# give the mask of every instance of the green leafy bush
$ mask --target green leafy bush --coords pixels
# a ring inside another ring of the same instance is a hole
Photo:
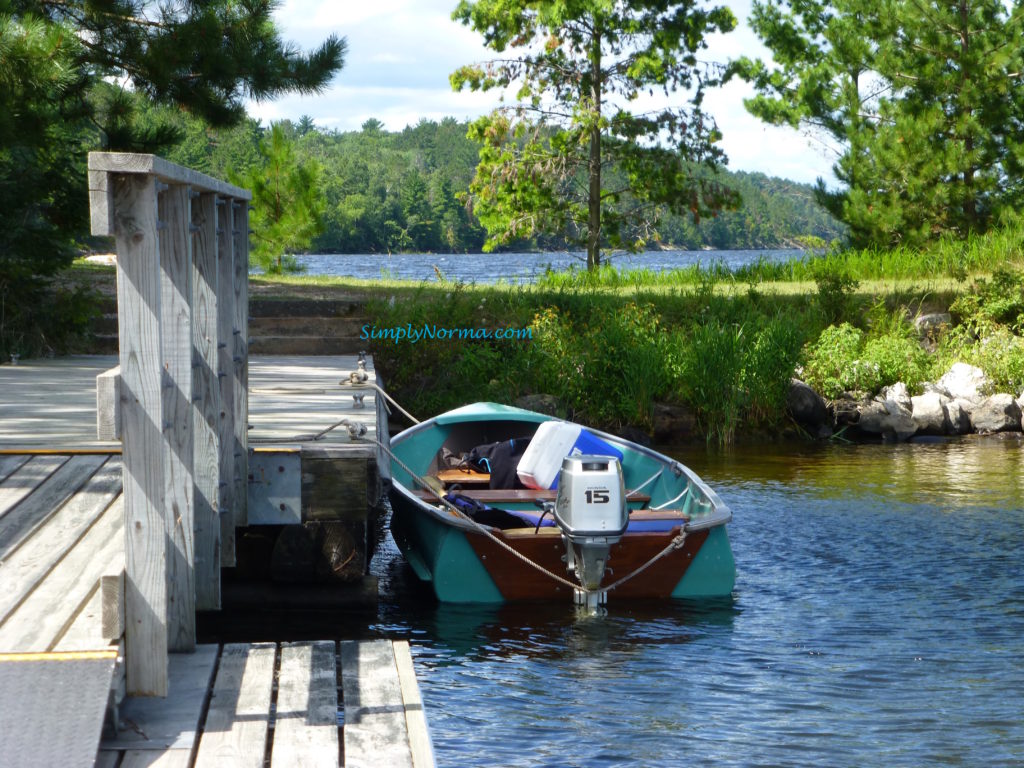
[[[824,330],[818,340],[807,347],[804,371],[805,381],[826,397],[834,398],[846,391],[856,391],[871,394],[877,393],[882,387],[902,381],[912,389],[918,387],[928,375],[929,361],[927,353],[912,339],[899,330],[870,338],[862,331],[847,323],[831,327]]]
[[[962,325],[953,329],[943,338],[932,364],[933,377],[941,376],[955,362],[965,362],[983,370],[989,382],[989,393],[1004,392],[1019,394],[1024,390],[1024,340],[1005,327],[992,327],[987,330],[987,335],[977,340],[971,328]]]
[[[842,392],[858,388],[858,384],[864,377],[860,370],[863,366],[859,358],[864,339],[864,333],[848,323],[843,323],[837,326],[830,326],[823,331],[817,340],[809,345],[806,350],[806,361],[804,367],[804,378],[809,385],[824,396],[830,398],[838,397]]]

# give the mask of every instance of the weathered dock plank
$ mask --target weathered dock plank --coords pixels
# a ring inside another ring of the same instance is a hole
[[[234,210],[230,199],[220,198],[217,207],[217,260],[218,276],[217,335],[218,357],[217,368],[220,390],[220,406],[218,428],[221,449],[220,460],[220,496],[219,503],[221,534],[220,538],[222,566],[236,565],[235,537],[236,465],[234,456],[237,436],[234,419],[236,414],[234,376],[234,292],[230,290],[234,277]]]
[[[263,768],[270,717],[276,650],[275,644],[232,644],[223,646],[215,684],[195,764],[196,768]]]
[[[247,509],[248,505],[248,371],[249,363],[248,340],[248,326],[249,304],[248,277],[249,207],[247,202],[236,199],[234,203],[233,236],[233,291],[232,376],[234,413],[233,418],[235,440],[234,463],[234,518],[236,527],[245,527],[248,523]]]
[[[84,486],[95,472],[106,460],[107,456],[97,455],[72,456],[5,515],[0,526],[0,560],[5,558],[32,535],[62,505]]]
[[[413,764],[400,679],[391,642],[380,640],[369,642],[344,641],[341,645],[341,655],[345,721],[344,728],[344,743],[345,765],[350,768],[368,768],[385,764],[392,768],[412,768]]]
[[[193,460],[194,486],[194,555],[196,606],[198,610],[215,610],[221,607],[220,580],[220,453],[221,437],[219,431],[220,387],[217,374],[218,358],[218,324],[217,213],[216,195],[203,193],[193,204],[192,219],[195,235],[193,242],[192,317],[195,363],[193,383],[195,406],[193,413],[194,447]]]
[[[0,623],[4,620],[30,593],[94,524],[120,494],[122,485],[120,456],[111,457],[92,477],[86,486],[55,513],[45,527],[45,536],[34,535],[0,564],[0,579],[5,587],[0,591]]]
[[[168,750],[183,750],[187,758],[195,743],[217,656],[217,645],[198,645],[194,653],[176,653],[169,656],[169,678],[172,682],[166,698],[154,697],[130,697],[121,705],[116,737],[102,742],[101,750],[134,750],[164,752]]]
[[[191,311],[192,243],[189,191],[187,187],[176,184],[158,194],[158,216],[163,225],[159,232],[161,299],[162,420],[163,442],[164,517],[167,534],[167,641],[169,651],[191,651],[195,645],[195,591],[193,577],[193,382],[192,315]]]
[[[31,457],[27,455],[0,455],[0,485],[11,474],[28,461]]]
[[[161,696],[167,694],[167,536],[164,518],[164,490],[161,334],[161,290],[156,181],[151,177],[125,174],[113,176],[114,230],[117,242],[121,414],[124,473],[126,592],[126,653],[128,690],[133,693]]]
[[[337,766],[339,762],[337,671],[335,644],[332,640],[312,642],[282,644],[274,742],[271,755],[271,768],[306,768],[314,766]]]
[[[394,656],[400,684],[405,712],[409,743],[414,768],[434,768],[435,763],[432,744],[427,723],[425,709],[416,676],[408,641],[395,641],[393,645]]]
[[[31,599],[25,601],[0,624],[0,649],[7,651],[44,651],[52,649],[59,638],[70,625],[93,593],[101,576],[121,554],[123,547],[120,533],[124,508],[116,501],[74,548],[61,560],[60,567],[52,570],[32,592]]]
[[[69,458],[60,454],[50,456],[34,456],[6,478],[0,488],[0,520],[22,500],[27,497]]]

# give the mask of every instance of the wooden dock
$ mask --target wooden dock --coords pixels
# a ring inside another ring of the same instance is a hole
[[[100,766],[414,766],[433,765],[431,746],[408,644],[386,640],[266,644],[199,645],[194,653],[170,653],[167,698],[125,697],[123,496],[120,454],[91,449],[79,452],[0,453],[0,693],[18,697],[18,701],[0,701],[0,743],[10,747],[19,736],[20,751],[0,755],[0,765],[91,765],[95,755]],[[33,694],[25,685],[40,686],[37,670],[19,687],[4,684],[27,664],[51,663],[63,659],[63,685],[90,686],[103,705],[88,711],[66,709],[75,701],[59,683],[43,706],[51,719],[13,718],[10,713],[28,708]],[[71,667],[102,657],[116,660],[103,678],[78,681]],[[79,739],[54,740],[52,732],[66,732],[68,720],[93,718],[75,729]],[[107,722],[108,737],[99,744],[108,696],[118,724]]]
[[[97,765],[124,768],[159,765],[164,768],[237,768],[338,766],[396,768],[420,768],[433,765],[432,750],[407,642],[363,641],[199,645],[194,655],[172,654],[172,678],[180,682],[166,699],[129,699],[121,709],[119,730],[100,745]]]

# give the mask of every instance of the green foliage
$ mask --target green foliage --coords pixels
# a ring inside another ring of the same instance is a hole
[[[1000,269],[993,274],[990,280],[978,279],[969,291],[957,298],[950,308],[958,322],[940,341],[933,367],[936,375],[941,375],[953,362],[964,362],[981,368],[985,373],[993,392],[1010,392],[1019,395],[1024,389],[1024,339],[1020,338],[1024,330],[1024,272],[1012,269]]]
[[[743,58],[735,70],[754,83],[759,95],[745,102],[749,111],[770,123],[806,127],[824,134],[828,142],[841,148],[834,171],[846,188],[830,192],[820,183],[818,199],[848,226],[855,245],[914,246],[949,235],[959,239],[1004,224],[1017,216],[1024,194],[1021,170],[1024,144],[1016,127],[1024,116],[1024,94],[1017,84],[1024,60],[1024,50],[1017,44],[1024,31],[1024,19],[1018,6],[994,0],[967,0],[957,3],[862,0],[766,0],[754,2],[751,26],[772,52],[773,64]]]
[[[190,112],[215,125],[231,125],[244,117],[245,100],[269,98],[291,91],[310,93],[322,90],[341,66],[346,44],[334,35],[308,56],[281,40],[272,20],[273,2],[236,3],[229,0],[193,0],[187,3],[164,3],[123,0],[96,3],[83,0],[0,0],[0,297],[8,317],[31,318],[42,325],[17,331],[27,338],[54,338],[30,302],[37,300],[50,277],[70,264],[76,248],[87,235],[86,153],[91,149],[156,151],[183,136],[172,121],[144,122],[136,108],[147,100]]]
[[[251,254],[253,261],[269,273],[296,272],[299,268],[292,254],[308,248],[313,239],[323,228],[322,219],[325,204],[317,190],[320,168],[314,161],[297,159],[294,143],[288,139],[282,126],[274,124],[269,136],[260,143],[260,153],[264,161],[263,167],[251,169],[243,184],[251,190],[253,195],[251,216],[252,242]]]
[[[36,276],[49,277],[72,262],[76,237],[85,232],[88,196],[85,187],[84,150],[92,136],[84,124],[86,80],[74,64],[84,52],[71,27],[28,15],[13,14],[0,2],[0,299],[15,300]]]
[[[834,398],[847,391],[875,394],[883,387],[898,382],[904,382],[912,389],[919,387],[928,375],[929,363],[928,355],[917,342],[902,331],[871,336],[846,322],[826,328],[817,340],[807,347],[803,378],[825,397]]]
[[[58,287],[31,282],[22,283],[18,295],[0,291],[0,360],[5,361],[13,355],[25,358],[87,351],[90,325],[97,313],[95,297],[88,289]]]
[[[799,362],[805,333],[796,318],[779,315],[770,319],[758,329],[744,359],[742,386],[747,394],[747,419],[752,425],[777,426],[785,413],[787,397],[794,372]]]
[[[626,424],[649,428],[652,423],[654,401],[665,396],[669,388],[669,375],[666,363],[668,349],[666,333],[653,307],[630,302],[620,307],[607,306],[595,301],[586,313],[576,316],[548,307],[539,312],[531,325],[534,341],[530,347],[532,370],[536,372],[530,384],[532,391],[554,394],[569,405],[574,414],[589,422],[619,426]]]
[[[810,386],[827,398],[835,398],[845,391],[872,389],[873,385],[868,382],[872,375],[859,356],[864,342],[864,332],[845,322],[837,326],[830,326],[823,331],[818,339],[807,347],[803,377]]]
[[[735,196],[715,176],[694,174],[688,161],[714,169],[723,156],[715,144],[719,137],[713,122],[700,111],[704,89],[719,82],[710,69],[697,65],[696,54],[705,47],[704,35],[732,30],[736,20],[727,8],[699,9],[691,5],[641,1],[564,3],[553,0],[461,0],[452,17],[483,35],[485,44],[502,58],[457,70],[450,78],[454,89],[486,90],[516,86],[516,108],[502,109],[473,123],[469,134],[481,144],[480,163],[467,199],[489,233],[488,248],[544,233],[565,234],[587,250],[588,268],[599,267],[602,247],[641,249],[650,239],[658,206],[697,217],[736,204]],[[691,93],[688,107],[638,114],[629,111],[641,93],[656,88],[668,94],[680,88]],[[606,172],[613,161],[616,173]]]
[[[742,385],[747,342],[742,326],[724,323],[713,317],[707,322],[697,326],[688,337],[677,337],[679,361],[677,386],[682,399],[694,407],[701,427],[710,442],[713,436],[721,444],[732,443],[748,397]]]
[[[820,309],[827,322],[836,322],[850,311],[853,294],[860,283],[844,265],[833,260],[824,259],[815,263],[812,270],[817,288],[817,298]]]
[[[468,123],[446,118],[439,122],[423,120],[400,131],[387,131],[379,121],[368,121],[370,129],[344,132],[322,130],[308,125],[304,131],[288,120],[279,123],[294,144],[298,160],[315,160],[321,167],[317,190],[326,203],[323,232],[314,238],[310,250],[329,253],[480,252],[487,235],[479,221],[458,199],[473,178],[478,160],[478,147],[467,137]],[[691,217],[664,212],[658,231],[662,243],[684,248],[767,248],[788,246],[806,231],[829,240],[843,236],[842,228],[813,200],[813,188],[758,174],[723,172],[727,184],[744,195],[742,208],[694,223]],[[263,164],[257,148],[265,132],[254,119],[230,129],[214,129],[181,111],[136,103],[137,125],[155,131],[154,125],[169,125],[184,138],[163,153],[169,159],[217,177],[244,178],[250,169]],[[507,246],[516,250],[563,249],[574,247],[569,236],[552,234],[519,240]]]

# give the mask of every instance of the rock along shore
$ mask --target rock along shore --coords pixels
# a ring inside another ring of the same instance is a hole
[[[856,393],[845,393],[834,401],[827,401],[805,383],[796,379],[792,380],[787,402],[788,408],[795,421],[813,437],[826,438],[841,433],[852,438],[860,438],[904,441],[916,436],[953,436],[969,434],[989,434],[1023,431],[1024,392],[988,394],[990,387],[984,373],[978,368],[957,362],[936,382],[925,383],[923,394],[911,396],[905,383],[898,383],[885,388],[879,395],[872,397]]]

